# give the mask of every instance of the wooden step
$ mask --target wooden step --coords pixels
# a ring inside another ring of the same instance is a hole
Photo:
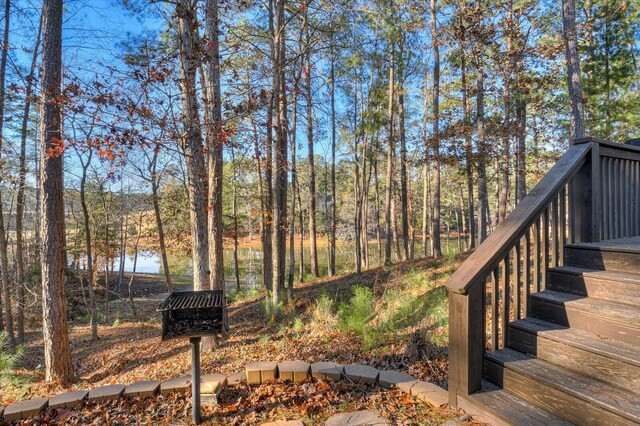
[[[583,425],[632,425],[640,423],[640,396],[570,371],[511,349],[507,348],[485,354],[484,371],[487,379],[503,387],[503,389],[515,396],[541,408],[572,423]]]
[[[619,240],[604,241],[599,243],[589,243],[567,244],[564,251],[564,265],[600,270],[617,271],[633,273],[640,273],[640,239],[624,239],[632,242],[620,243]]]
[[[640,274],[615,271],[596,270],[570,266],[564,266],[549,269],[547,277],[547,289],[586,296],[593,298],[640,306]]]
[[[460,397],[459,408],[463,409],[466,413],[472,415],[474,419],[494,425],[510,425],[545,426],[552,425],[567,426],[572,424],[534,405],[524,401],[510,394],[504,390],[487,381],[483,381],[482,386],[482,390],[466,397]]]
[[[640,307],[603,300],[594,299],[567,293],[546,290],[541,292],[531,294],[529,298],[529,313],[531,317],[581,330],[587,331],[602,339],[612,339],[628,343],[633,345],[640,346]]]
[[[640,393],[640,347],[621,342],[596,338],[592,333],[574,329],[569,329],[559,325],[531,318],[510,322],[507,335],[508,347],[570,370],[636,393]]]

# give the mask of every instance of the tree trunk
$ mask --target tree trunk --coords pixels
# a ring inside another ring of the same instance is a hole
[[[211,145],[208,151],[208,173],[209,177],[208,186],[208,221],[209,267],[211,275],[210,284],[213,289],[225,290],[223,247],[223,145],[226,136],[222,124],[220,81],[219,17],[218,10],[218,0],[207,0],[205,7],[205,17],[208,52],[208,65],[206,69],[206,77],[207,89],[205,94],[207,99],[205,107],[207,109],[210,122],[206,123],[206,127]]]
[[[437,258],[442,256],[440,236],[441,185],[440,168],[440,145],[439,122],[440,65],[438,32],[436,18],[436,0],[431,0],[431,20],[432,46],[434,51],[433,90],[433,117],[434,139],[434,179],[433,212],[432,257]]]
[[[487,158],[487,149],[485,139],[484,93],[484,71],[478,56],[476,54],[477,81],[476,108],[476,112],[478,148],[478,198],[480,210],[480,218],[479,241],[481,244],[487,237],[488,233],[489,211],[489,207],[486,164]]]
[[[395,150],[394,143],[393,125],[394,113],[393,106],[395,81],[394,77],[395,59],[395,50],[394,43],[390,41],[389,85],[388,90],[388,143],[387,162],[386,181],[385,204],[385,246],[384,261],[385,265],[391,264],[391,257],[393,240],[392,231],[392,184],[393,180],[394,150]]]
[[[11,303],[10,281],[8,261],[8,244],[4,221],[2,194],[0,193],[0,279],[2,282],[2,292],[4,321],[6,328],[9,350],[13,350],[15,346],[15,339]],[[0,164],[2,164],[4,111],[5,91],[5,81],[6,69],[9,46],[10,12],[10,1],[6,0],[5,3],[3,44],[0,65]],[[0,173],[0,183],[1,181],[4,173]]]
[[[65,222],[63,193],[64,187],[62,144],[62,114],[61,105],[57,100],[61,93],[62,59],[62,17],[63,7],[62,0],[43,0],[43,50],[42,54],[41,147],[41,236],[42,240],[41,255],[43,314],[43,335],[46,381],[68,385],[73,379],[67,324],[67,314],[65,294],[65,277],[64,249]]]
[[[165,241],[165,237],[163,224],[160,210],[159,197],[159,178],[157,174],[157,160],[160,147],[156,145],[152,161],[149,167],[150,169],[151,179],[152,199],[159,241],[166,284],[168,293],[173,292],[173,288],[170,271]]]
[[[580,66],[576,28],[576,17],[575,0],[563,0],[562,4],[563,8],[563,24],[565,48],[565,56],[567,67],[567,74],[569,97],[571,112],[571,132],[570,134],[572,139],[584,137],[585,133],[584,122],[584,105],[582,84]]]
[[[274,174],[274,197],[273,216],[275,244],[275,258],[273,262],[274,270],[272,297],[272,304],[275,309],[279,304],[281,291],[284,289],[286,268],[287,205],[287,176],[288,172],[287,113],[285,68],[286,64],[285,45],[285,0],[276,0],[276,26],[274,43],[275,49],[274,74],[274,88],[276,92],[276,119],[274,127],[276,137],[273,162]]]
[[[333,26],[330,38],[330,93],[331,115],[331,202],[331,213],[329,239],[328,268],[328,275],[333,277],[336,273],[335,255],[336,249],[336,217],[337,213],[336,184],[336,120],[335,97],[335,62],[334,43]]]
[[[314,146],[313,123],[313,112],[311,78],[312,67],[309,50],[311,49],[310,42],[311,44],[310,35],[307,22],[307,38],[305,65],[305,80],[307,127],[308,158],[309,166],[309,235],[311,266],[311,272],[314,277],[319,277],[319,270],[316,235],[317,233],[316,218],[316,184],[315,169]]]
[[[409,232],[408,209],[407,174],[407,154],[405,124],[404,95],[404,39],[402,39],[399,48],[398,77],[398,110],[400,141],[400,174],[401,186],[400,197],[402,228],[403,250],[404,260],[409,260]]]
[[[471,108],[468,99],[468,92],[466,66],[466,57],[464,49],[462,49],[461,66],[461,79],[463,99],[463,104],[465,128],[465,167],[467,183],[467,188],[468,196],[467,200],[468,216],[468,227],[469,235],[467,247],[469,251],[475,249],[475,235],[476,231],[474,194],[473,189],[473,151],[471,129]]]
[[[208,272],[209,268],[208,253],[207,199],[208,199],[206,178],[207,174],[205,163],[196,87],[196,72],[199,65],[195,31],[197,27],[195,2],[191,0],[180,0],[176,6],[176,10],[179,21],[179,38],[178,42],[180,54],[182,110],[184,126],[182,145],[186,159],[187,177],[187,184],[189,200],[194,290],[204,290],[210,287]]]
[[[19,164],[19,172],[16,214],[16,278],[18,302],[17,305],[17,335],[19,343],[24,343],[24,318],[25,296],[25,288],[24,241],[23,225],[24,213],[25,188],[26,172],[26,151],[28,127],[29,116],[33,93],[33,87],[41,38],[42,26],[40,22],[38,29],[29,74],[26,79],[25,100],[21,131],[21,138]]]
[[[94,294],[95,277],[93,261],[93,257],[92,242],[90,224],[90,217],[86,200],[86,185],[87,171],[91,161],[93,151],[89,147],[88,156],[86,163],[80,159],[82,167],[82,175],[80,185],[80,198],[83,215],[87,263],[89,302],[90,324],[92,336],[92,340],[98,340],[98,335],[95,293]]]

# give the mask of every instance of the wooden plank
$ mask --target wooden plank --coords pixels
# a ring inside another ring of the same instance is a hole
[[[513,394],[569,421],[584,425],[630,425],[640,423],[640,395],[625,391],[587,377],[574,373],[538,359],[529,357],[516,351],[503,349],[499,351],[488,353],[487,358],[503,367],[503,388]]]
[[[531,243],[530,232],[525,233],[524,256],[524,284],[523,307],[523,312],[525,317],[528,316],[528,298],[531,291]]]
[[[549,289],[551,290],[580,295],[596,299],[600,299],[614,302],[623,303],[640,307],[640,274],[635,274],[613,271],[600,271],[582,268],[570,267],[566,266],[564,267],[551,269],[549,272]]]
[[[500,344],[501,347],[506,347],[506,342],[507,326],[509,322],[510,314],[510,299],[511,295],[510,286],[510,277],[511,275],[510,270],[509,255],[503,260],[502,269],[503,273],[501,297],[502,305],[501,320],[502,328]]]
[[[461,407],[469,414],[473,415],[475,420],[484,421],[493,425],[499,424],[541,426],[555,425],[562,426],[567,426],[571,424],[534,405],[528,403],[516,397],[488,382],[484,382],[482,391],[469,396],[471,406]],[[490,416],[486,420],[482,418],[482,414]],[[482,411],[480,412],[474,412],[473,407]]]
[[[578,144],[570,147],[567,151],[544,177],[516,207],[513,211],[484,242],[454,273],[446,285],[451,291],[462,293],[468,292],[470,287],[491,273],[492,269],[524,234],[524,233],[570,178],[585,163],[585,159],[591,147],[589,144]]]
[[[540,260],[541,253],[540,252],[540,217],[534,223],[532,228],[533,232],[533,247],[534,251],[533,264],[533,272],[534,292],[540,291],[541,280],[540,273],[541,269]]]
[[[637,247],[632,251],[621,246],[617,247],[605,247],[595,248],[584,246],[567,245],[565,249],[566,265],[571,266],[582,267],[592,269],[615,271],[634,273],[640,273],[640,253],[637,253]]]
[[[517,351],[525,353],[558,366],[626,390],[636,392],[640,389],[640,369],[632,364],[624,362],[615,357],[616,345],[611,343],[606,353],[590,351],[573,345],[573,341],[578,339],[548,339],[544,333],[538,334],[530,329],[524,330],[520,323],[511,323],[508,339],[508,347]],[[584,339],[580,341],[587,344],[595,339]],[[576,331],[569,329],[560,331],[568,333]]]
[[[558,246],[560,242],[559,233],[558,216],[559,212],[558,203],[558,199],[554,198],[551,204],[550,216],[551,224],[551,264],[554,268],[558,266],[558,258],[559,248]]]
[[[498,266],[493,270],[492,279],[492,293],[491,300],[492,314],[491,312],[492,341],[491,346],[492,350],[496,350],[498,347],[499,337],[499,302],[498,298],[499,294],[499,276],[500,274]]]
[[[600,338],[614,340],[637,345],[640,340],[640,311],[635,306],[588,298],[551,291],[544,291],[532,295],[529,303],[532,317],[592,333]]]
[[[547,271],[549,267],[549,210],[548,208],[544,210],[541,219],[542,241],[542,253],[541,276],[541,283],[540,287],[543,291],[546,287],[546,277]]]

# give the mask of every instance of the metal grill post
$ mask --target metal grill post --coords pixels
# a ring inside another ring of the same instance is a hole
[[[201,338],[199,337],[190,338],[192,354],[192,414],[193,422],[197,425],[201,423],[200,391],[201,378],[200,377],[200,346]]]

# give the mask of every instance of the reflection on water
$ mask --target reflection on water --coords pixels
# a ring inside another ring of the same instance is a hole
[[[241,287],[246,290],[259,287],[261,283],[261,252],[259,248],[246,247],[238,249],[238,263]],[[138,253],[136,272],[143,273],[164,274],[160,253],[152,250]],[[342,243],[336,249],[336,265],[338,274],[348,273],[355,270],[354,244]],[[191,256],[184,253],[169,253],[168,258],[169,268],[172,275],[192,275]],[[224,249],[225,277],[227,281],[227,287],[235,288],[234,262],[233,248]],[[318,246],[318,261],[321,276],[326,276],[328,267],[328,252],[326,246]],[[369,246],[370,267],[378,266],[378,248],[376,242],[371,242]],[[456,239],[450,239],[449,244],[443,239],[443,253],[448,254],[454,254],[458,252],[458,244]],[[304,247],[304,263],[306,276],[311,275],[310,256],[310,248]],[[125,271],[132,272],[134,259],[133,253],[128,253],[125,260]],[[416,257],[420,257],[422,253],[422,242],[416,241],[415,246]],[[299,259],[299,247],[296,247],[296,280],[298,279]],[[119,270],[119,258],[115,258],[114,270]]]

